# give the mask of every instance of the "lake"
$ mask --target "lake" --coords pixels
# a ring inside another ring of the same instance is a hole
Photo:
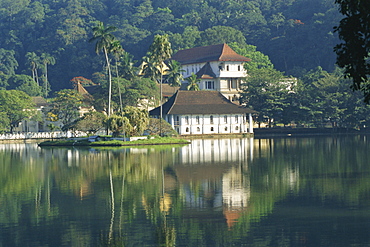
[[[260,139],[247,138],[223,139],[198,139],[185,146],[165,146],[125,148],[41,148],[34,144],[0,144],[0,246],[191,246],[370,246],[370,136],[362,135],[345,136]]]

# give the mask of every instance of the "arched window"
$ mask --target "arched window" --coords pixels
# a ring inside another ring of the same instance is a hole
[[[189,127],[187,127],[186,130],[186,132],[189,132]]]
[[[214,131],[214,127],[212,127],[210,129],[212,133]]]

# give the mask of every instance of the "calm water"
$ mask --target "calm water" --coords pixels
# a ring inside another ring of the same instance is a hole
[[[370,136],[261,139],[228,139],[194,140],[191,145],[178,147],[134,148],[124,149],[40,148],[33,144],[0,144],[0,246],[230,246],[370,246]]]

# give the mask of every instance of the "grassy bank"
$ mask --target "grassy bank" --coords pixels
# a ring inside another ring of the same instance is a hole
[[[103,141],[99,141],[91,142],[86,139],[80,140],[72,140],[72,139],[52,141],[47,141],[39,143],[39,146],[128,146],[151,145],[156,145],[183,144],[187,144],[191,143],[188,140],[169,137],[162,137],[158,138],[150,139],[146,139],[131,141],[111,140]]]

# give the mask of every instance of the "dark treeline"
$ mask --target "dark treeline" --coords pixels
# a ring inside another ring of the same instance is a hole
[[[117,27],[114,34],[127,52],[133,55],[135,60],[141,60],[147,51],[155,34],[168,34],[174,51],[181,49],[204,45],[236,42],[242,45],[249,44],[256,46],[258,50],[269,56],[276,69],[283,71],[288,75],[299,76],[318,66],[329,72],[334,71],[335,57],[332,47],[339,42],[332,30],[342,17],[333,1],[325,0],[221,0],[189,0],[185,1],[143,0],[36,0],[0,0],[0,87],[4,87],[4,75],[18,75],[12,81],[25,81],[20,75],[27,75],[39,80],[41,86],[46,79],[51,85],[52,91],[73,87],[70,81],[73,77],[82,76],[92,79],[94,73],[102,70],[104,60],[94,52],[94,44],[87,42],[92,36],[92,29],[99,21]]]

